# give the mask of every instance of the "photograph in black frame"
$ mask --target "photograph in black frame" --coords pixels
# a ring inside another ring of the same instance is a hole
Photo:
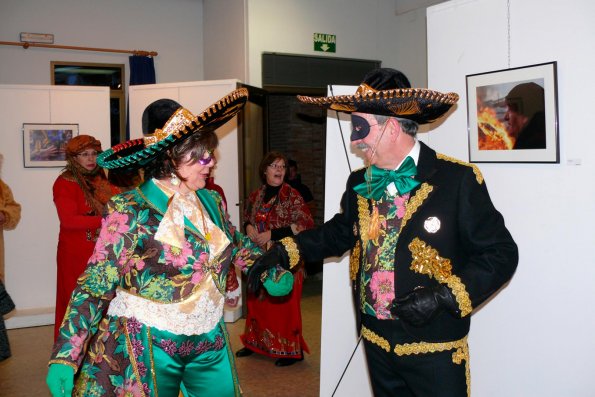
[[[32,168],[65,167],[66,163],[65,147],[69,140],[78,135],[78,124],[61,124],[49,123],[45,124],[37,123],[23,123],[23,146],[24,168]]]
[[[510,163],[559,163],[559,148],[557,94],[557,62],[545,63],[470,75],[466,75],[469,146],[469,158],[471,163],[495,163],[499,162]]]

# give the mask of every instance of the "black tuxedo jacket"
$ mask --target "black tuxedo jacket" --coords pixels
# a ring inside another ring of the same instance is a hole
[[[479,169],[475,166],[437,153],[422,142],[417,167],[417,178],[421,183],[411,194],[402,223],[395,254],[395,289],[398,295],[404,295],[419,286],[431,287],[441,283],[447,285],[455,296],[462,312],[459,318],[444,311],[423,327],[414,327],[402,322],[407,332],[420,341],[436,342],[457,340],[465,336],[469,331],[471,311],[500,289],[512,276],[518,263],[517,246],[506,227],[503,218],[493,205]],[[305,231],[296,236],[301,255],[309,262],[333,256],[340,256],[351,249],[351,268],[356,309],[359,316],[359,280],[362,257],[360,248],[365,246],[367,237],[366,210],[371,213],[373,203],[354,192],[353,187],[364,182],[364,168],[351,173],[341,203],[342,211],[318,228]]]

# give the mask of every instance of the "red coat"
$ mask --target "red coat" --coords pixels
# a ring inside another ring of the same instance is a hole
[[[75,181],[68,180],[62,176],[58,176],[53,186],[53,197],[60,223],[60,227],[57,254],[57,283],[55,317],[55,338],[65,313],[67,306],[79,275],[83,272],[94,249],[97,232],[101,225],[101,215],[89,215],[92,211],[86,202],[82,189]],[[113,194],[118,193],[117,187],[113,187]]]

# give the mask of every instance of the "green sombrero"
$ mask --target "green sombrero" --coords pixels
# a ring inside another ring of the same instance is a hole
[[[240,88],[228,94],[214,103],[198,115],[195,115],[174,101],[167,99],[159,99],[148,106],[143,115],[143,138],[135,139],[116,145],[100,154],[97,160],[98,165],[107,169],[130,169],[144,166],[166,150],[194,134],[203,131],[212,131],[226,123],[241,110],[248,98],[248,92],[246,88]]]
[[[409,119],[421,124],[430,123],[443,115],[458,101],[459,95],[452,92],[446,93],[420,88],[408,88],[409,83],[405,76],[393,69],[380,68],[372,71],[365,76],[364,80],[353,95],[343,95],[324,97],[297,96],[301,102],[347,113],[357,112]]]

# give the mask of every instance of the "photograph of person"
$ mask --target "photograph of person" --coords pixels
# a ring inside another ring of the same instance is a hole
[[[544,89],[543,78],[529,81],[520,81],[477,87],[478,150],[546,149],[546,135]]]

